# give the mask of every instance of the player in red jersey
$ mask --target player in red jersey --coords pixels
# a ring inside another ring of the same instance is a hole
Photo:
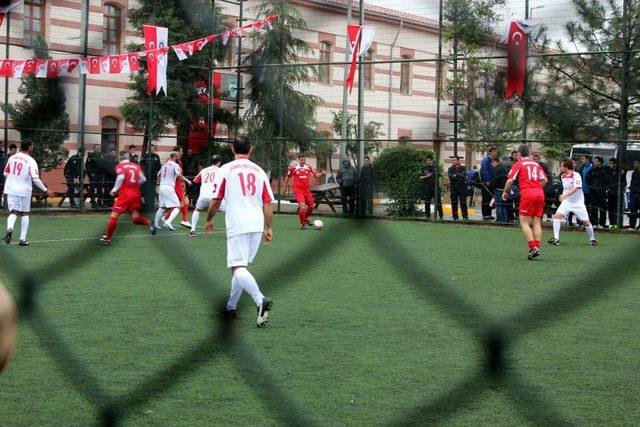
[[[130,154],[126,151],[121,151],[119,155],[120,163],[115,167],[116,177],[116,181],[111,193],[112,197],[118,196],[115,200],[107,227],[107,233],[100,238],[106,246],[110,244],[112,236],[116,228],[119,216],[124,213],[130,213],[134,224],[142,225],[146,225],[149,229],[152,235],[156,234],[157,230],[148,219],[140,215],[142,204],[140,186],[146,182],[146,178],[139,164],[130,162]]]
[[[300,221],[300,228],[302,229],[307,225],[312,225],[309,217],[313,211],[315,204],[313,196],[310,190],[310,177],[320,177],[325,175],[326,171],[316,172],[310,165],[306,164],[306,156],[301,153],[298,157],[298,164],[290,167],[287,173],[284,184],[286,189],[290,177],[293,177],[294,185],[294,195],[296,200],[299,205],[298,213]]]
[[[180,203],[181,221],[181,225],[186,228],[191,228],[191,224],[188,220],[188,200],[186,194],[186,189],[184,181],[176,178],[175,187],[175,191],[177,196]],[[181,146],[175,146],[173,151],[178,153],[178,159],[176,162],[182,170],[182,164],[181,159],[183,155],[184,151]],[[165,213],[164,219],[167,220],[171,212],[169,211]]]
[[[541,238],[542,234],[541,223],[541,219],[543,215],[545,199],[543,187],[547,182],[547,178],[541,166],[529,157],[529,151],[528,147],[521,145],[517,150],[520,156],[520,160],[515,163],[509,173],[502,197],[505,202],[508,198],[509,192],[515,180],[517,179],[520,192],[520,198],[519,213],[520,225],[529,245],[529,252],[528,259],[532,260],[540,255]]]

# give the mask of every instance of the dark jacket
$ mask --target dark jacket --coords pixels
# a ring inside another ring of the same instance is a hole
[[[484,183],[488,182],[491,183],[495,176],[495,169],[489,156],[485,156],[482,161],[480,170],[481,178],[482,182]]]
[[[589,171],[587,175],[587,182],[592,192],[604,192],[608,187],[610,183],[610,175],[609,168],[605,167],[601,165],[602,166],[596,167],[592,167]]]
[[[160,158],[156,153],[148,152],[142,156],[141,167],[144,173],[148,180],[156,181],[157,178],[157,174],[160,170],[162,165]]]
[[[367,197],[372,197],[373,191],[377,178],[377,173],[375,168],[372,164],[369,167],[363,166],[360,172],[360,193]]]
[[[190,177],[195,177],[198,173],[198,160],[195,155],[190,156],[185,156],[182,161],[183,165],[183,169],[185,176]]]
[[[100,170],[99,163],[100,159],[103,159],[103,154],[99,152],[89,152],[87,156],[86,169],[87,173],[91,179],[98,177],[104,177],[104,172]]]
[[[466,177],[467,175],[465,166],[460,165],[459,169],[456,169],[456,165],[452,165],[448,170],[449,180],[450,180],[451,190],[466,191],[467,186],[466,181]]]
[[[640,170],[634,170],[631,177],[630,187],[629,189],[631,193],[640,193]]]
[[[509,170],[505,165],[499,164],[495,169],[495,175],[494,179],[492,183],[493,188],[503,190],[505,187]]]
[[[433,174],[422,181],[422,198],[430,198],[435,192],[435,184],[436,164],[429,166],[423,166],[420,172],[420,176],[425,176],[429,174]]]
[[[66,163],[64,167],[64,175],[66,179],[70,180],[79,178],[82,165],[82,160],[78,154],[75,154],[69,158]]]
[[[347,170],[343,167],[340,169],[337,175],[337,182],[343,187],[352,187],[355,185],[357,178],[357,172],[354,166],[350,166]]]
[[[616,169],[607,168],[609,169],[609,181],[608,192],[612,195],[618,195],[618,173]],[[627,183],[626,173],[623,171],[621,182],[621,187],[624,191],[626,189]]]

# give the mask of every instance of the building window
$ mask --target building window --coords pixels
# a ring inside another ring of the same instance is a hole
[[[326,63],[331,62],[332,58],[332,54],[331,45],[329,42],[321,42],[320,47],[320,63]],[[320,82],[326,84],[331,84],[331,65],[319,65],[319,73],[318,77]]]
[[[406,95],[410,94],[411,72],[411,63],[403,62],[401,64],[400,87],[400,92]],[[412,59],[407,56],[403,56],[402,59]]]
[[[366,62],[370,62],[374,60],[374,52],[370,49],[365,53],[365,57],[364,59],[365,63],[364,68],[364,74],[365,78],[364,83],[365,89],[369,90],[373,90],[375,88],[374,83],[374,64],[366,64]]]
[[[44,0],[26,0],[24,3],[24,16],[23,21],[24,25],[23,36],[24,46],[32,46],[37,36],[40,36],[44,38]]]
[[[119,119],[109,116],[102,118],[101,143],[101,149],[103,153],[107,153],[112,151],[119,152]]]
[[[411,139],[411,137],[407,136],[400,136],[398,139],[398,144],[401,146],[406,146],[410,145]]]
[[[121,22],[122,24],[121,15],[121,9],[111,4],[106,4],[103,16],[103,55],[110,55],[119,54],[121,50],[120,46],[121,34]]]

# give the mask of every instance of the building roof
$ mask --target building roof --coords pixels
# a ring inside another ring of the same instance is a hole
[[[397,10],[365,3],[364,5],[365,13],[388,17],[403,21],[405,22],[423,26],[434,27],[438,28],[439,24],[437,20],[431,19],[421,16],[402,12]],[[348,0],[313,0],[315,3],[324,4],[331,6],[337,6],[346,10],[348,4]],[[354,0],[352,3],[352,8],[355,13],[357,13],[359,8],[359,2]]]

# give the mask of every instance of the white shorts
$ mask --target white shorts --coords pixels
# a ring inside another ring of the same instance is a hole
[[[208,208],[210,204],[213,199],[208,197],[199,197],[196,203],[196,210],[201,211],[206,211]],[[225,211],[225,202],[226,201],[222,200],[220,206],[219,205],[218,211],[223,212]]]
[[[589,216],[585,204],[575,204],[569,203],[568,204],[566,200],[561,203],[556,212],[562,214],[565,218],[570,213],[575,214],[580,221],[589,221]]]
[[[246,267],[251,264],[257,253],[262,239],[263,233],[245,233],[227,238],[227,268],[238,267]]]
[[[27,197],[11,195],[7,195],[7,203],[9,212],[14,211],[21,212],[25,213],[30,212],[31,201],[31,197]]]
[[[159,190],[159,208],[176,208],[180,207],[180,202],[177,195],[174,187],[169,185],[160,185]]]

